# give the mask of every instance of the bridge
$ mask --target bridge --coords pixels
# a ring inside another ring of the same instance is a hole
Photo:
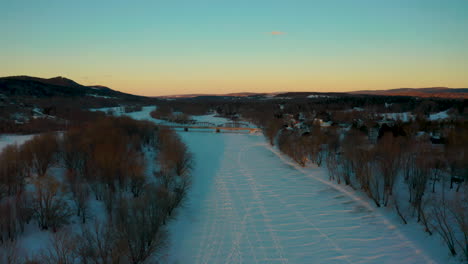
[[[250,124],[245,122],[230,122],[222,124],[219,126],[227,127],[231,127],[233,128],[238,127],[242,127],[249,128],[250,126]]]
[[[213,130],[217,132],[226,131],[247,131],[250,133],[260,132],[262,130],[258,128],[252,128],[248,123],[242,122],[229,122],[221,124],[216,124],[209,122],[193,122],[189,124],[176,124],[178,125],[170,124],[159,124],[160,126],[164,126],[174,128],[181,128],[185,131],[189,131],[192,129],[202,129]]]

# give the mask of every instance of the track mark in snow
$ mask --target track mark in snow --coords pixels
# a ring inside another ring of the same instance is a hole
[[[308,224],[317,232],[328,241],[339,254],[341,254],[342,259],[343,259],[348,263],[352,263],[343,252],[343,250],[336,244],[334,240],[320,230],[316,225],[297,210],[293,208],[277,195],[278,196],[273,196],[284,206],[290,208],[293,212],[297,216],[302,220]],[[240,159],[242,151],[240,152],[239,153],[238,164],[241,165]]]
[[[225,134],[215,136],[223,139],[222,150],[218,155],[223,157],[218,160],[204,150],[205,146],[200,139],[209,140],[215,135],[190,133],[184,136],[190,148],[196,154],[196,164],[215,168],[206,175],[204,169],[194,176],[194,181],[201,178],[203,184],[197,184],[193,186],[197,193],[204,193],[201,199],[191,202],[198,207],[193,211],[195,222],[186,225],[178,245],[174,246],[175,262],[180,263],[277,263],[285,264],[294,263],[429,263],[434,262],[420,250],[365,200],[342,186],[338,186],[296,165],[265,144],[259,144],[261,137]]]
[[[436,263],[427,255],[422,253],[423,251],[419,248],[406,237],[398,230],[395,229],[393,224],[384,216],[378,212],[371,206],[370,202],[365,201],[359,197],[355,194],[347,190],[340,186],[311,174],[310,174],[297,164],[289,160],[279,153],[279,151],[266,144],[257,144],[263,146],[272,152],[284,162],[292,166],[297,170],[306,175],[331,187],[336,190],[341,192],[351,198],[355,201],[359,203],[366,209],[370,212],[375,213],[378,217],[382,219],[384,223],[389,229],[394,230],[398,237],[406,243],[414,252],[414,253],[423,257],[426,263]]]

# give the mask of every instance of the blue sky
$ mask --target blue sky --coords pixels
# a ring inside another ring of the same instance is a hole
[[[0,75],[30,75],[44,77],[65,76],[84,84],[100,84],[131,93],[147,95],[249,91],[344,91],[362,89],[435,86],[468,87],[468,0],[389,1],[381,0],[273,1],[208,1],[204,0],[180,1],[67,1],[1,0],[0,33],[2,37],[0,44]]]

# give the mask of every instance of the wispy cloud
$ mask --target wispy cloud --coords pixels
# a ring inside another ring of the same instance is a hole
[[[285,35],[286,33],[287,32],[277,31],[273,31],[268,33],[271,35]]]

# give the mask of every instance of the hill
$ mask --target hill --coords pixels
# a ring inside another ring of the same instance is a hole
[[[436,87],[430,87],[428,88],[403,88],[384,90],[368,90],[354,91],[349,93],[354,94],[381,95],[388,96],[402,96],[425,97],[453,98],[461,98],[468,99],[468,88],[458,88]]]
[[[458,88],[436,87],[431,87],[429,88],[402,88],[386,90],[364,90],[348,92],[292,92],[258,93],[245,92],[222,94],[185,94],[165,96],[160,96],[157,98],[166,98],[179,99],[192,98],[196,99],[228,97],[262,98],[269,98],[273,99],[284,98],[293,98],[297,99],[302,98],[315,98],[332,97],[356,95],[366,95],[389,96],[399,96],[422,97],[428,98],[428,97],[460,99],[468,99],[468,88]]]
[[[79,84],[72,80],[62,77],[56,77],[48,79],[26,76],[12,76],[10,77],[4,77],[0,78],[0,94],[7,97],[14,96],[21,96],[41,98],[54,97],[77,97],[86,96],[108,98],[134,98],[138,96],[128,94],[113,90],[109,88],[101,86],[86,86]]]

